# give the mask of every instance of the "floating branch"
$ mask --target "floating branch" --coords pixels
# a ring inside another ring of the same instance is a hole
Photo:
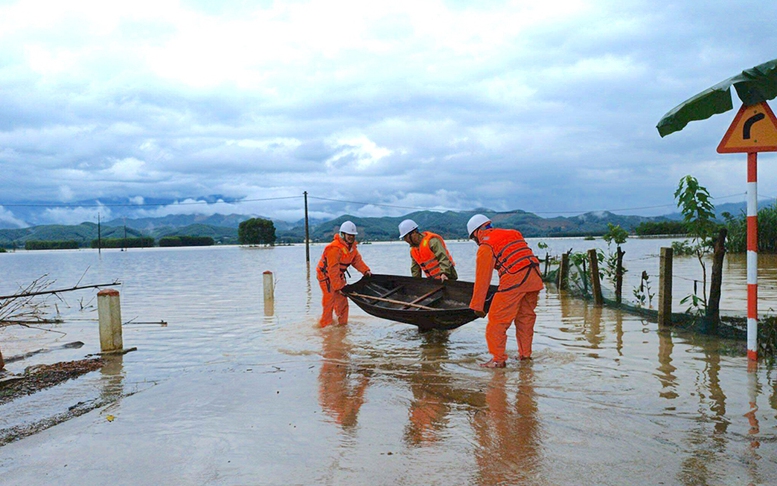
[[[98,284],[82,286],[77,285],[69,288],[51,290],[28,292],[22,292],[17,294],[5,296],[0,296],[0,299],[13,299],[50,294],[55,294],[83,289],[115,286],[122,285],[118,280],[111,283],[105,284]]]

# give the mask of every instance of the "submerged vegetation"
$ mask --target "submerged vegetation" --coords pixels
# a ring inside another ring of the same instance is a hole
[[[759,253],[777,253],[777,202],[774,205],[766,207],[758,211],[757,221],[758,223],[758,249]],[[739,217],[735,217],[729,213],[722,213],[725,220],[725,225],[728,230],[728,236],[727,247],[728,251],[735,253],[744,253],[747,249],[747,218],[744,212]]]

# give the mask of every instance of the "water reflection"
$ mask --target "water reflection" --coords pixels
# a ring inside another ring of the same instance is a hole
[[[103,401],[107,403],[112,402],[122,397],[124,393],[124,371],[123,362],[124,356],[120,354],[116,355],[107,355],[103,358],[104,364],[100,370],[101,378],[101,383],[100,396]]]
[[[599,349],[605,338],[603,334],[602,318],[603,308],[604,307],[592,305],[587,302],[584,304],[585,334],[586,340],[588,341],[592,349]]]
[[[323,340],[322,345],[322,363],[319,375],[319,401],[323,410],[333,421],[344,429],[351,431],[355,429],[359,412],[364,402],[364,395],[371,379],[365,370],[356,371],[351,362],[351,345],[347,338],[348,326],[329,326],[321,330]]]
[[[670,329],[660,329],[658,332],[658,359],[659,365],[657,369],[659,373],[658,378],[661,385],[661,389],[658,394],[662,398],[670,400],[677,398],[678,395],[676,391],[677,385],[676,367],[672,363],[672,353],[674,346]],[[671,410],[675,409],[674,404],[666,407]]]
[[[305,307],[306,315],[310,313],[312,298],[311,272],[310,263],[308,260],[306,263],[306,302]]]
[[[478,470],[478,483],[485,485],[508,484],[531,484],[540,483],[542,451],[543,450],[541,426],[538,417],[538,408],[534,388],[534,374],[531,363],[522,363],[518,372],[518,383],[514,400],[510,399],[507,386],[508,374],[500,371],[493,374],[485,392],[485,400],[486,408],[478,411],[471,420],[477,443],[475,454]]]
[[[440,432],[447,426],[447,416],[451,409],[448,397],[454,396],[455,392],[444,390],[451,387],[451,378],[443,369],[443,364],[448,360],[448,351],[447,344],[450,335],[446,332],[431,332],[421,335],[422,342],[420,346],[421,358],[420,368],[408,377],[413,397],[409,407],[409,422],[404,431],[404,442],[410,446],[416,446],[433,443],[440,440]]]

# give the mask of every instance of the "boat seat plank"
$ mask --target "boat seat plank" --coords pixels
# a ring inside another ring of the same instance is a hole
[[[441,310],[438,308],[433,306],[437,303],[443,300],[443,296],[440,295],[431,299],[430,301],[424,303],[423,306],[431,308],[435,310]],[[418,307],[414,307],[410,310],[419,310],[419,308]],[[406,306],[405,309],[407,308]]]
[[[393,289],[386,292],[380,295],[378,297],[385,298],[403,289],[405,287],[401,286],[398,286]]]
[[[385,298],[398,292],[404,288],[403,284],[395,287],[395,288],[389,290],[381,286],[376,284],[370,283],[366,287],[371,290],[375,291],[379,294],[375,297],[381,298]]]
[[[443,290],[443,287],[441,286],[427,293],[408,303],[408,305],[417,304],[426,299]]]

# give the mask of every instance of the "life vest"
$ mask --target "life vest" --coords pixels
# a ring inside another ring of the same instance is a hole
[[[427,231],[423,233],[423,238],[418,247],[411,247],[410,252],[411,256],[418,264],[429,278],[439,278],[441,273],[440,264],[434,253],[429,247],[430,240],[433,238],[438,238],[442,244],[447,256],[450,261],[452,266],[456,266],[443,240],[439,235]]]
[[[339,235],[335,235],[334,240],[325,248],[320,261],[317,267],[317,276],[319,281],[329,281],[331,276],[338,279],[344,279],[345,273],[358,253],[356,251],[357,244],[355,240],[353,244],[350,248],[347,244]],[[329,250],[334,247],[338,249],[339,257],[339,274],[335,276],[328,275],[328,256]]]
[[[529,266],[539,266],[539,261],[527,244],[519,231],[506,229],[489,229],[481,231],[479,241],[480,244],[489,246],[492,250],[496,259],[495,268],[498,272],[500,277],[506,273],[515,274]]]

